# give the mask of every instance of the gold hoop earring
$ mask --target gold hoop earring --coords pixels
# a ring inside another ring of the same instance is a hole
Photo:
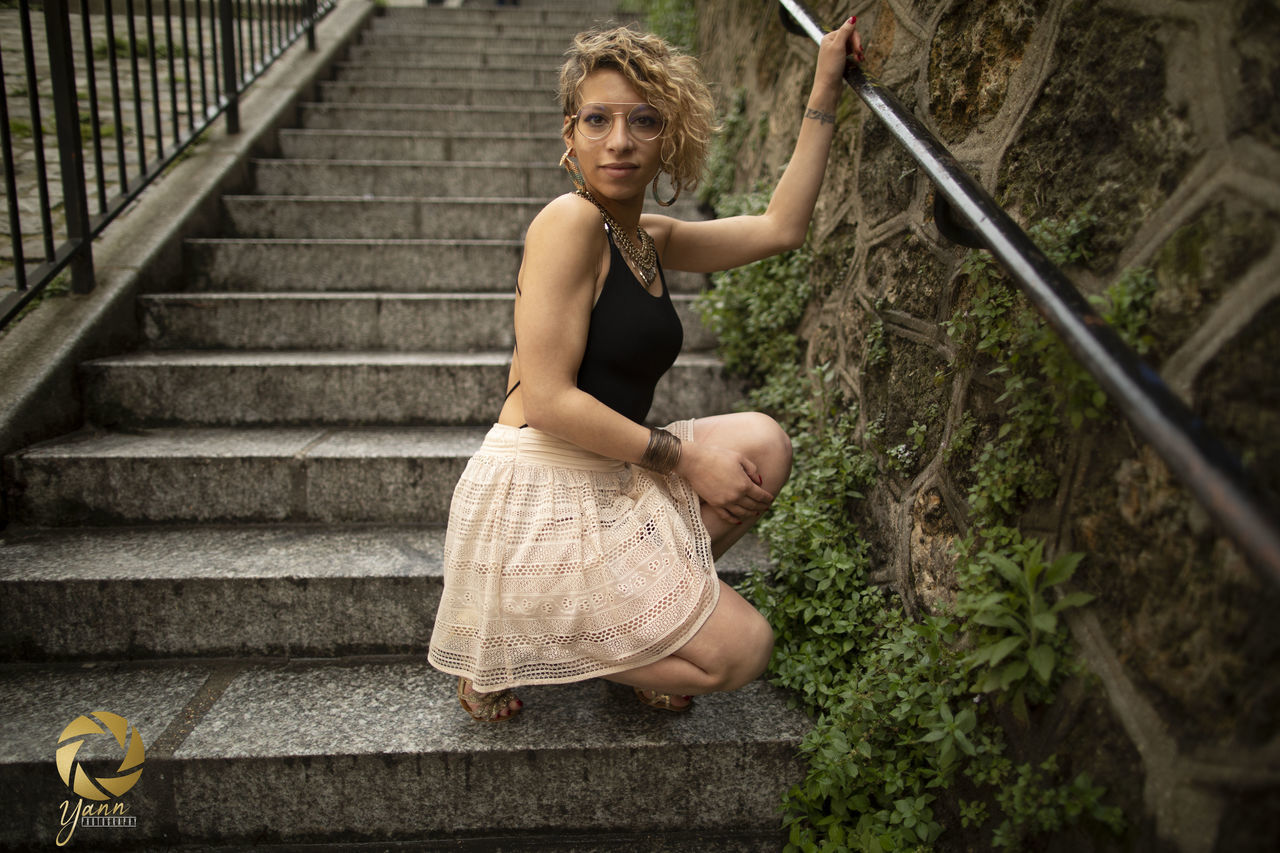
[[[652,186],[652,194],[654,199],[657,204],[663,207],[671,207],[676,201],[680,194],[680,188],[676,186],[674,195],[668,200],[664,201],[658,197],[658,181],[662,174],[660,171],[655,177]]]
[[[580,169],[571,157],[567,148],[560,160],[559,165],[566,170],[575,189],[581,191],[585,190],[586,186],[584,177]]]

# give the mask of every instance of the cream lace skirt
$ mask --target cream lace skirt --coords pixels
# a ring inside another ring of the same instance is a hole
[[[440,670],[469,678],[482,692],[525,684],[573,682],[640,666],[668,656],[691,638],[714,609],[719,593],[709,538],[701,518],[698,498],[686,481],[676,475],[664,476],[597,455],[535,429],[495,425],[465,470],[453,494],[444,551],[445,586],[430,642],[429,662]],[[684,440],[691,438],[693,421],[680,421],[667,428]]]

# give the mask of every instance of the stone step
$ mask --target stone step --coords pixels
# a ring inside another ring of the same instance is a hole
[[[319,100],[326,103],[471,105],[490,106],[552,107],[559,116],[560,108],[554,92],[541,88],[517,88],[501,86],[400,83],[368,83],[333,81],[322,81],[319,90]]]
[[[615,7],[588,8],[524,7],[518,5],[491,8],[399,7],[393,7],[371,21],[370,29],[375,31],[413,29],[429,30],[440,29],[468,29],[474,34],[478,31],[499,35],[515,32],[541,32],[557,29],[574,33],[595,25],[605,23],[625,23],[639,20],[639,15],[632,13],[618,13]]]
[[[325,159],[272,159],[250,161],[256,194],[278,198],[355,199],[365,202],[376,199],[397,200],[413,199],[475,201],[497,204],[513,198],[545,204],[554,198],[571,190],[572,185],[564,169],[555,164],[518,164],[473,163],[454,161],[368,161]],[[673,207],[662,209],[650,199],[647,212],[671,216],[688,221],[702,220],[705,216],[692,198],[678,200]]]
[[[495,34],[462,27],[434,27],[427,29],[416,27],[406,29],[392,29],[370,28],[361,33],[358,44],[362,46],[395,48],[420,50],[424,53],[462,51],[483,52],[495,50]],[[574,28],[549,29],[537,28],[530,31],[512,31],[508,29],[500,35],[502,49],[518,54],[535,53],[554,54],[560,61],[578,29]]]
[[[103,709],[125,717],[148,746],[140,778],[124,799],[138,824],[132,829],[77,827],[70,845],[95,850],[124,843],[155,848],[217,843],[218,849],[248,849],[261,843],[334,845],[326,849],[390,849],[358,846],[362,842],[416,849],[485,849],[483,838],[515,833],[554,840],[589,833],[776,833],[775,850],[782,840],[776,803],[804,775],[796,751],[810,724],[778,689],[759,681],[735,693],[701,696],[694,711],[676,716],[640,706],[630,689],[600,680],[523,689],[525,708],[518,720],[498,726],[475,723],[457,705],[454,680],[414,656],[307,660],[234,659],[209,661],[5,667],[0,673],[4,744],[0,781],[11,814],[0,829],[0,846],[51,845],[59,829],[59,805],[69,794],[52,767],[57,734],[78,715]],[[83,754],[115,769],[120,749],[109,736],[87,739]]]
[[[464,352],[509,348],[513,345],[512,328],[513,294],[247,293],[205,294],[151,294],[139,298],[143,332],[149,348],[163,350],[243,349],[256,350],[399,350],[421,348],[424,342],[444,352]],[[702,327],[692,294],[673,294],[672,298],[685,329],[685,352],[707,350],[714,346],[714,338]]]
[[[543,87],[549,94],[556,92],[558,69],[535,68],[512,62],[506,65],[477,69],[458,69],[442,63],[438,64],[423,60],[415,62],[339,62],[334,64],[334,79],[351,82],[420,83],[464,83],[498,85],[518,87]]]
[[[372,291],[382,293],[457,292],[465,287],[468,292],[513,293],[522,253],[520,240],[312,240],[219,238],[189,240],[185,243],[188,289],[197,292],[253,291],[268,292],[333,292]],[[673,293],[697,293],[707,287],[706,275],[670,270],[666,277]]]
[[[561,44],[544,48],[519,42],[503,42],[497,50],[493,41],[479,49],[463,46],[437,38],[420,44],[408,45],[401,42],[364,41],[349,47],[345,59],[353,63],[376,62],[424,62],[437,65],[448,65],[460,69],[518,66],[545,69],[558,69],[564,61],[564,51],[572,41],[566,38]]]
[[[188,288],[193,291],[328,292],[369,291],[388,293],[456,292],[464,287],[471,292],[513,293],[524,246],[520,240],[314,240],[217,238],[188,240],[185,244]]]
[[[0,661],[97,660],[272,655],[323,657],[356,654],[425,654],[442,588],[444,528],[437,526],[392,526],[210,525],[179,527],[4,531],[0,542]],[[748,536],[717,562],[717,573],[730,584],[740,582],[749,569],[768,567],[767,551],[758,539]]]
[[[282,156],[294,159],[334,159],[495,162],[502,163],[557,163],[566,148],[560,137],[543,133],[454,133],[365,130],[326,130],[284,129],[279,135]]]
[[[270,195],[365,196],[434,196],[499,198],[512,196],[550,199],[570,189],[570,182],[564,170],[554,163],[539,164],[439,162],[269,159],[250,161],[255,192]]]
[[[540,47],[564,50],[577,34],[593,25],[584,19],[581,24],[563,26],[537,25],[531,26],[515,21],[498,21],[485,25],[478,25],[441,20],[428,22],[409,19],[388,23],[376,21],[362,32],[360,42],[390,40],[415,43],[430,39],[473,44],[477,38],[485,42],[478,50],[490,51],[495,49],[495,45],[504,43],[509,39],[519,45],[526,45],[532,38]]]
[[[372,197],[349,196],[252,195],[222,197],[227,236],[297,239],[465,239],[522,240],[529,223],[550,199],[545,197],[465,198],[434,196]],[[692,202],[681,202],[671,209],[677,217],[692,219],[697,212]]]
[[[420,238],[521,239],[528,224],[546,203],[546,199],[528,198],[486,199],[480,198],[460,199],[440,197],[381,198],[280,196],[224,196],[222,200],[227,222],[226,235],[285,238],[406,239]]]
[[[371,105],[357,103],[305,103],[300,107],[301,123],[308,130],[348,130],[375,129],[379,131],[427,131],[435,133],[498,134],[542,134],[559,141],[563,118],[560,110],[553,106],[536,107],[525,105],[513,106],[433,105],[397,104]]]
[[[359,351],[146,351],[92,360],[80,365],[87,422],[107,428],[199,427],[376,426],[383,427],[458,426],[490,423],[496,416],[507,381],[511,350],[470,353]],[[721,363],[712,354],[682,354],[657,387],[650,420],[662,424],[683,417],[729,411],[739,390],[725,380]],[[431,340],[420,340],[418,346],[431,346]]]
[[[4,458],[14,524],[47,527],[219,523],[368,523],[428,525],[445,523],[452,489],[470,455],[481,445],[486,427],[438,427],[386,429],[314,429],[146,429],[123,432],[85,431],[29,447]]]
[[[451,846],[427,843],[424,847],[410,842],[407,850],[475,850],[490,853],[616,853],[621,850],[658,851],[665,853],[778,853],[785,845],[786,835],[775,828],[765,829],[739,829],[708,831],[638,832],[584,832],[556,830],[548,834],[523,832],[519,835],[469,835],[464,839],[456,838],[444,843]],[[297,847],[288,845],[254,848],[283,853],[292,853]],[[327,853],[338,848],[319,848],[313,853]],[[357,851],[363,848],[343,847],[343,851]]]

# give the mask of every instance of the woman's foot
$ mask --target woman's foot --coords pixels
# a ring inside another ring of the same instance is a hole
[[[459,702],[473,719],[483,722],[498,722],[510,720],[521,711],[523,704],[510,689],[491,692],[483,692],[475,690],[468,679],[459,677],[457,690]]]
[[[656,709],[677,712],[685,712],[691,709],[693,705],[693,697],[689,695],[675,695],[638,688],[634,688],[637,699],[643,704]]]

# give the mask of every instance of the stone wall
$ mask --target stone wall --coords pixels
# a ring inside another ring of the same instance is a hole
[[[1152,269],[1156,280],[1146,358],[1222,439],[1241,453],[1276,508],[1280,482],[1280,198],[1280,9],[1273,0],[1105,0],[865,0],[848,5],[811,4],[828,25],[856,13],[867,44],[866,67],[924,121],[1020,223],[1067,218],[1086,207],[1095,218],[1090,259],[1065,271],[1083,292],[1097,294],[1135,264]],[[1280,635],[1274,614],[1280,595],[1247,566],[1153,453],[1117,418],[1102,426],[1062,427],[1055,443],[1056,492],[1021,512],[1017,525],[1059,550],[1087,553],[1074,584],[1098,597],[1071,625],[1089,672],[1059,703],[1040,735],[1072,751],[1126,809],[1138,848],[1192,851],[1268,849],[1280,833]],[[969,528],[969,454],[948,452],[966,414],[976,423],[976,446],[998,435],[998,387],[982,361],[961,365],[942,324],[965,304],[964,253],[941,238],[932,221],[932,187],[882,127],[848,95],[839,112],[838,133],[811,234],[816,256],[813,299],[801,328],[810,364],[831,361],[847,396],[858,404],[863,427],[877,418],[887,446],[904,440],[911,424],[925,423],[928,438],[908,465],[883,464],[880,483],[859,508],[862,533],[874,546],[881,577],[913,608],[932,608],[954,596],[951,542]],[[783,30],[775,4],[713,0],[700,4],[699,52],[725,103],[745,88],[742,146],[737,153],[736,188],[775,177],[789,156],[812,72],[814,45]],[[869,343],[882,328],[889,358],[873,357]]]

